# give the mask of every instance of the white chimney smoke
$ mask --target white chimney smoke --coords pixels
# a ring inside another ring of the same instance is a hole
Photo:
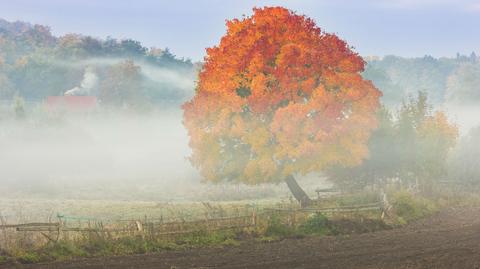
[[[80,85],[80,86],[75,87],[65,92],[64,95],[77,96],[87,96],[92,94],[92,90],[97,86],[98,82],[98,76],[97,76],[93,67],[86,67],[84,73],[83,79]]]

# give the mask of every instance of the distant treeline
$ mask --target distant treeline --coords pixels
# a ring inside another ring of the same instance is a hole
[[[131,99],[139,103],[173,102],[177,103],[182,101],[193,89],[193,82],[195,78],[195,65],[188,59],[178,58],[167,49],[149,48],[144,47],[139,41],[128,39],[119,40],[112,38],[101,39],[77,34],[68,34],[58,37],[52,35],[49,27],[21,22],[10,22],[0,19],[0,99],[10,99],[16,95],[30,101],[40,101],[51,95],[63,95],[67,90],[76,89],[72,94],[89,95],[98,95],[103,102],[127,105],[133,105]]]
[[[388,56],[381,58],[367,58],[368,63],[364,75],[368,79],[372,80],[377,87],[383,92],[383,96],[382,101],[389,106],[398,106],[404,99],[410,95],[415,95],[419,90],[427,93],[432,103],[436,105],[446,103],[454,105],[457,104],[472,104],[480,101],[480,63],[476,55],[473,51],[469,56],[457,54],[457,58],[435,58],[428,56],[417,58],[405,58],[394,56]]]
[[[167,49],[146,48],[138,41],[130,39],[119,40],[114,38],[101,39],[77,34],[68,34],[58,37],[52,35],[49,27],[21,22],[10,22],[0,19],[0,99],[11,99],[17,95],[28,101],[40,101],[51,95],[62,95],[71,89],[73,94],[97,95],[103,103],[127,106],[135,106],[159,103],[171,103],[180,104],[193,94],[196,72],[202,64],[193,64],[191,60],[177,57]],[[446,104],[474,104],[480,100],[480,63],[476,54],[467,55],[458,54],[456,58],[435,58],[428,56],[417,58],[406,58],[395,56],[388,56],[381,58],[367,58],[368,65],[363,75],[372,81],[383,93],[382,101],[385,105],[398,107],[410,95],[415,95],[419,91],[426,92],[434,105]]]

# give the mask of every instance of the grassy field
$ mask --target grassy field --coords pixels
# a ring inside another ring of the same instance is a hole
[[[168,202],[134,201],[96,200],[58,200],[36,199],[0,199],[1,215],[10,223],[47,221],[56,218],[57,214],[71,216],[100,219],[118,220],[123,219],[142,219],[146,216],[149,218],[163,218],[166,220],[191,220],[205,217],[205,215],[215,211],[219,214],[229,215],[239,213],[253,207],[265,207],[289,203],[289,200],[274,199],[254,200],[214,202]]]

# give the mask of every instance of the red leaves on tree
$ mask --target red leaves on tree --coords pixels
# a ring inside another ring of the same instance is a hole
[[[322,32],[312,20],[281,7],[268,7],[254,10],[254,15],[241,20],[235,19],[227,22],[227,32],[218,46],[207,49],[204,67],[200,73],[195,97],[184,105],[184,123],[188,130],[193,153],[191,160],[207,179],[213,181],[226,180],[250,183],[268,182],[282,179],[288,174],[320,171],[332,164],[355,165],[368,155],[366,143],[371,131],[376,125],[375,112],[378,107],[380,93],[370,81],[364,80],[361,76],[365,63],[359,55],[351,50],[349,46],[335,35]]]

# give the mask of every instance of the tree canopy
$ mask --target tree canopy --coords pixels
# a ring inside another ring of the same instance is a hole
[[[365,61],[336,35],[323,32],[311,19],[280,7],[254,8],[253,16],[227,21],[227,32],[222,38],[219,45],[208,49],[203,68],[200,73],[195,97],[184,105],[184,123],[188,130],[193,153],[190,159],[207,180],[216,182],[224,180],[251,184],[280,181],[293,174],[320,171],[333,164],[358,165],[368,154],[367,142],[371,132],[377,125],[375,113],[379,105],[380,93],[371,82],[362,78]]]

